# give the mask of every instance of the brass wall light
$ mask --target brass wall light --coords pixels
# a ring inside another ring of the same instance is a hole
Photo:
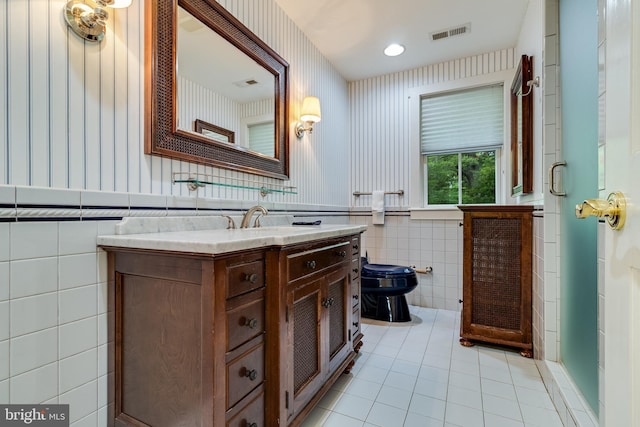
[[[304,98],[300,116],[300,120],[297,124],[295,130],[298,138],[302,138],[305,132],[313,133],[313,124],[319,122],[321,119],[320,101],[317,97],[309,96]]]
[[[104,38],[106,22],[109,16],[108,12],[104,9],[105,7],[116,8],[125,8],[131,5],[132,0],[95,0],[96,7],[92,7],[83,1],[77,0],[69,0],[64,9],[64,16],[69,27],[79,36],[85,40],[93,42],[99,42]]]

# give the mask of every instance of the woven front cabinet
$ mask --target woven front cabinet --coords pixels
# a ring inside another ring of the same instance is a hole
[[[519,205],[515,206],[459,206],[464,215],[463,302],[460,343],[467,346],[473,345],[477,341],[515,347],[521,349],[522,356],[533,357],[532,334],[532,206]]]

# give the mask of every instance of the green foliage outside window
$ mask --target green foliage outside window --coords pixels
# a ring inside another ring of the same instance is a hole
[[[445,204],[474,204],[495,203],[495,172],[496,162],[495,151],[479,151],[481,152],[437,155],[426,155],[427,166],[428,200],[428,205]]]

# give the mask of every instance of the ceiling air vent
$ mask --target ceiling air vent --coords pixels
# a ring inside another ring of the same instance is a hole
[[[442,32],[432,33],[431,36],[433,41],[449,37],[449,32],[447,31],[440,31]]]
[[[243,80],[234,82],[233,83],[234,85],[238,87],[246,87],[258,84],[259,82],[256,80],[251,78]]]
[[[430,34],[432,41],[440,40],[451,37],[465,34],[470,32],[470,27],[472,26],[468,23],[463,25],[431,33]]]

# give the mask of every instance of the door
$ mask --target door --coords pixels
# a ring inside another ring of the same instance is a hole
[[[604,114],[605,130],[605,164],[604,168],[605,188],[600,194],[603,199],[612,191],[622,191],[629,202],[625,227],[617,232],[604,225],[604,363],[604,396],[600,396],[604,404],[604,426],[640,426],[640,332],[640,213],[637,208],[640,197],[640,87],[638,80],[640,73],[640,8],[636,2],[612,0],[606,0],[606,53],[605,66],[606,100]]]
[[[561,200],[562,211],[560,225],[562,238],[560,262],[561,279],[560,292],[560,358],[567,371],[595,414],[599,412],[598,397],[598,339],[597,236],[597,221],[578,221],[575,216],[575,206],[585,199],[598,197],[598,77],[597,0],[563,0],[559,3],[560,21],[560,75],[562,130],[562,155],[567,164],[563,171],[563,190],[567,196]]]
[[[326,318],[326,343],[328,350],[328,375],[331,375],[343,362],[346,356],[352,349],[349,340],[349,322],[351,310],[350,298],[349,297],[350,283],[347,269],[343,268],[327,276],[328,306],[325,312]]]
[[[291,350],[293,360],[288,367],[292,384],[287,388],[292,391],[292,402],[289,406],[288,413],[290,419],[298,413],[311,398],[324,381],[325,377],[323,373],[323,346],[322,329],[323,307],[322,302],[324,298],[323,293],[324,278],[320,278],[301,285],[288,293],[288,304],[291,308],[291,315],[288,326],[293,329]]]

